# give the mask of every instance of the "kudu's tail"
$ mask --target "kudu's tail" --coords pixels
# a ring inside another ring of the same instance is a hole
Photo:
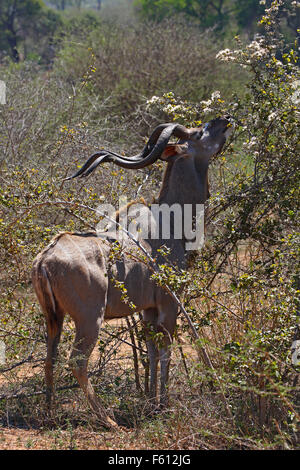
[[[43,260],[38,260],[33,264],[32,275],[32,282],[38,299],[44,314],[46,318],[47,324],[47,332],[51,337],[55,337],[59,333],[60,329],[59,309],[53,292],[47,271],[47,268],[43,264]]]

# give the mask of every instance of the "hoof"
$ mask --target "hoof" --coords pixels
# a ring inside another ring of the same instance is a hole
[[[98,419],[101,425],[102,426],[106,429],[108,430],[119,429],[119,427],[117,423],[111,418],[108,416],[99,416],[98,414]]]
[[[119,427],[117,423],[112,419],[108,417],[106,421],[107,421],[107,425],[108,425],[110,429],[119,429]]]

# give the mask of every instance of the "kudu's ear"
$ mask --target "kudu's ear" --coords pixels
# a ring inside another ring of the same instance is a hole
[[[162,154],[160,158],[163,160],[167,160],[171,157],[182,153],[182,150],[179,145],[173,144],[168,144]]]

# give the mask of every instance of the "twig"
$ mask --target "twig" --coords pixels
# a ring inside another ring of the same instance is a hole
[[[148,352],[144,350],[134,344],[127,341],[123,339],[119,338],[119,336],[109,332],[107,330],[103,330],[106,334],[114,338],[119,340],[119,341],[132,347],[133,349],[138,350],[144,353]]]

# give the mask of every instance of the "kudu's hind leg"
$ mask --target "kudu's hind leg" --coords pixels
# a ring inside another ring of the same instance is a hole
[[[88,377],[87,371],[88,361],[96,343],[98,336],[100,327],[102,322],[100,317],[91,322],[86,321],[76,325],[76,336],[70,358],[70,364],[74,375],[78,381],[80,386],[84,392],[91,407],[96,414],[101,424],[112,429],[119,426],[110,418],[109,418],[103,406],[97,397],[93,387]]]
[[[55,317],[56,321],[51,323],[47,320],[47,354],[45,364],[45,370],[46,392],[46,401],[49,413],[51,413],[52,409],[52,403],[54,390],[53,379],[53,372],[55,361],[57,357],[57,350],[61,334],[63,323],[64,317],[64,313],[57,308]]]

